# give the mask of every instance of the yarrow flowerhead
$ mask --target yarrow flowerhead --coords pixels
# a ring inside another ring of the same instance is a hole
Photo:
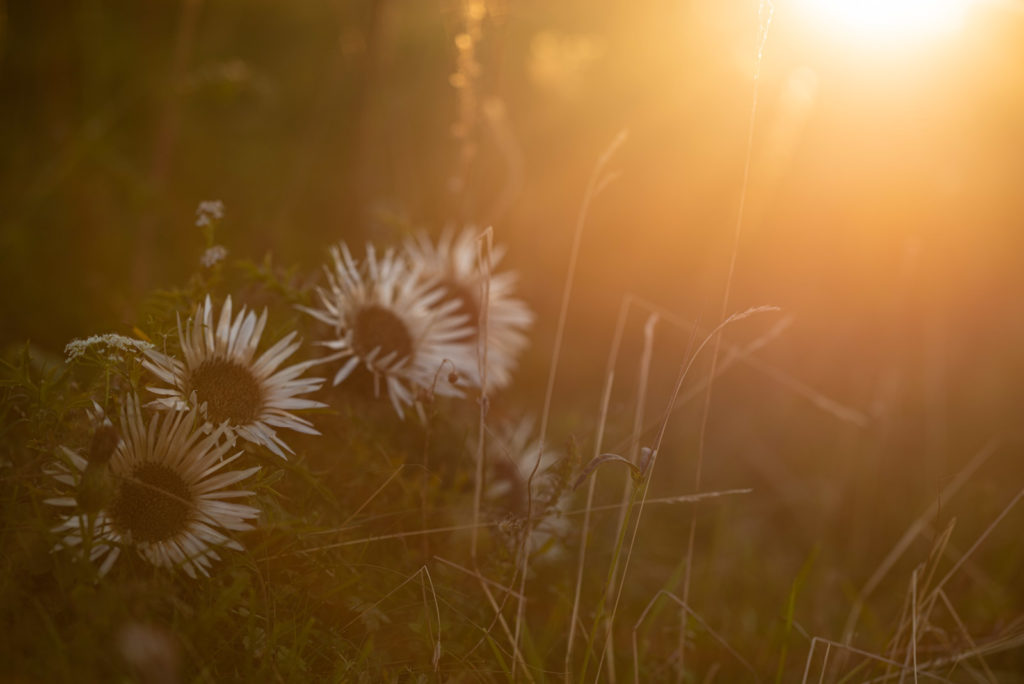
[[[119,361],[124,360],[124,355],[139,355],[153,348],[150,342],[136,339],[113,333],[108,333],[81,339],[74,339],[65,346],[65,356],[68,363],[73,362],[92,352],[109,361]]]
[[[227,257],[228,251],[223,245],[213,245],[205,250],[200,259],[201,266],[208,269],[221,262]]]
[[[222,219],[224,215],[224,203],[220,200],[208,200],[200,202],[196,210],[196,215],[195,226],[200,227],[209,226],[215,222]]]

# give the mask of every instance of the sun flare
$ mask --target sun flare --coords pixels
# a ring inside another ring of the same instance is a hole
[[[954,34],[962,27],[965,16],[973,0],[799,0],[810,15],[833,32],[850,39],[871,44],[906,44],[929,38]]]

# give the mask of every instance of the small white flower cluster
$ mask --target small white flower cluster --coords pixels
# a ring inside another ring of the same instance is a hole
[[[107,334],[95,335],[82,339],[75,339],[68,343],[65,348],[66,361],[70,363],[79,359],[92,350],[109,361],[116,362],[124,360],[124,354],[135,355],[142,354],[153,348],[152,343],[113,333]]]
[[[223,245],[213,245],[205,250],[200,259],[201,266],[208,269],[223,261],[228,256],[228,251]]]
[[[196,216],[195,225],[198,227],[208,226],[222,219],[224,215],[224,203],[220,200],[209,200],[200,202],[196,210]]]

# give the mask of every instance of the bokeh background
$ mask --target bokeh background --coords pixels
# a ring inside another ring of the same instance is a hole
[[[1017,436],[1024,407],[1024,4],[977,1],[955,32],[875,43],[838,32],[806,8],[811,0],[777,0],[759,62],[760,4],[754,0],[518,1],[294,0],[3,2],[0,45],[0,343],[31,343],[58,356],[69,339],[107,331],[130,332],[147,293],[186,280],[204,246],[193,216],[199,200],[223,199],[227,213],[217,238],[237,257],[272,260],[314,275],[331,241],[391,243],[413,230],[465,223],[492,225],[539,319],[519,379],[503,402],[539,409],[574,225],[595,161],[622,129],[629,135],[608,166],[621,175],[595,200],[584,233],[556,399],[555,436],[589,443],[615,317],[627,292],[708,329],[719,320],[748,159],[749,177],[728,310],[771,303],[783,312],[749,319],[726,330],[727,343],[750,343],[785,318],[789,325],[756,353],[770,371],[736,363],[715,384],[705,445],[704,488],[753,487],[756,493],[701,521],[729,528],[731,544],[699,569],[695,582],[710,602],[739,589],[724,586],[720,566],[751,566],[749,596],[770,585],[766,605],[777,606],[814,546],[822,548],[819,603],[813,620],[833,634],[851,595],[915,515],[931,504],[963,464],[990,439],[1007,440],[960,500],[944,504],[944,520],[957,515],[960,549],[967,547],[1018,490],[1024,473]],[[1021,605],[1019,512],[978,552],[985,579],[966,602],[983,618]],[[692,490],[701,411],[697,400],[678,414],[660,463],[659,494]],[[628,434],[645,311],[635,309],[628,320],[609,435],[612,443]],[[660,413],[691,334],[663,317],[656,328],[650,415]],[[668,514],[651,513],[656,539],[676,540],[663,561],[676,563],[684,527]],[[846,408],[823,411],[822,396]],[[758,71],[753,137],[748,135]]]

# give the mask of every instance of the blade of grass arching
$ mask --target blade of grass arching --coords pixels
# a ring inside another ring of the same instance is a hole
[[[532,484],[541,462],[546,444],[547,429],[567,317],[583,231],[592,202],[616,176],[605,172],[605,168],[627,137],[626,131],[621,131],[600,157],[592,173],[585,192],[574,231],[556,329],[541,415],[538,453],[533,467],[527,481],[527,509],[525,530],[518,556],[520,583],[515,623],[515,647],[517,651],[520,632],[525,612],[526,596],[525,586],[529,562],[529,548],[532,525],[533,505]],[[513,664],[513,677],[516,672],[516,660]]]
[[[895,634],[890,641],[889,647],[887,653],[887,658],[895,662],[901,650],[901,644],[908,623],[910,619],[910,612],[912,609],[911,600],[911,596],[908,591],[904,596]],[[888,677],[892,670],[891,666],[887,666],[885,672]],[[836,666],[840,667],[846,662],[840,658]]]
[[[442,625],[437,594],[428,568],[425,565],[423,574],[426,578],[426,583],[421,576],[421,587],[424,603],[425,614],[429,615],[429,606],[426,600],[426,585],[429,584],[430,592],[433,599],[435,614],[435,618],[437,622],[437,634],[435,638],[428,618],[427,622],[428,630],[434,648],[432,658],[433,670],[437,673],[442,649],[441,633]]]
[[[759,74],[761,61],[774,8],[770,0],[760,0],[758,12],[758,45],[753,82],[752,102],[748,122],[745,158],[729,264],[719,314],[719,320],[724,319],[728,310],[743,224],[752,157],[752,153],[759,89]],[[707,427],[709,421],[712,393],[721,344],[721,334],[716,334],[714,340],[710,363],[709,379],[704,397],[698,433],[697,460],[694,478],[694,491],[699,491],[701,486]],[[692,569],[692,562],[698,514],[696,507],[691,513],[685,556],[685,565],[682,589],[682,602],[688,606]],[[677,681],[682,683],[685,667],[686,613],[680,612],[681,627],[679,633],[679,666]]]
[[[947,656],[937,658],[922,664],[922,668],[932,668],[947,667],[962,660],[983,655],[990,655],[1001,652],[1018,649],[1024,646],[1024,634],[1018,634],[1011,637],[1002,637],[980,645],[975,649],[970,649]],[[881,678],[871,681],[883,681]]]
[[[588,666],[599,629],[605,616],[605,610],[609,596],[608,591],[602,591],[591,628],[588,635],[584,659],[579,679],[580,684],[585,684]],[[624,547],[627,528],[624,526],[619,530],[612,556],[612,561],[609,565],[605,587],[610,584],[612,571],[617,565]],[[646,492],[645,483],[635,481],[627,512],[627,517],[641,495]],[[595,682],[600,678],[600,668],[603,661],[603,656],[598,661],[598,671],[595,677]]]
[[[473,526],[471,540],[470,556],[474,573],[495,615],[492,625],[497,621],[510,639],[513,650],[513,662],[510,677],[514,680],[517,666],[523,656],[518,647],[518,634],[512,634],[502,612],[505,604],[513,592],[507,592],[499,605],[487,585],[486,579],[479,569],[477,556],[479,523],[485,474],[488,400],[487,365],[489,317],[489,298],[493,260],[493,229],[489,227],[477,238],[477,266],[482,277],[477,342],[477,366],[480,383],[478,434],[474,480]],[[523,659],[524,672],[529,681],[534,681]]]
[[[972,651],[978,652],[978,645],[971,636],[963,622],[944,591],[940,589],[937,592],[940,602],[944,605],[948,613],[952,618],[961,634]],[[982,654],[976,652],[975,656],[985,674],[988,684],[997,684],[997,680],[988,665]],[[968,670],[973,675],[973,671],[968,668]],[[981,679],[975,676],[976,681]],[[983,679],[981,684],[985,684]]]
[[[903,665],[897,661],[860,649],[815,635],[812,640],[801,684],[807,683],[815,648],[818,643],[824,644],[826,648],[825,656],[821,666],[821,674],[819,682],[824,682],[825,674],[828,668],[828,662],[832,647],[850,653],[862,656],[875,662],[897,667],[902,673]],[[927,671],[921,671],[919,675],[928,679],[948,683],[947,679]],[[885,681],[889,677],[883,677],[871,680],[866,680],[862,678],[856,681]],[[850,681],[852,674],[840,680],[840,684]],[[857,666],[857,670],[864,666],[865,661]]]
[[[736,488],[736,489],[712,491],[695,494],[662,497],[646,500],[646,505],[663,504],[697,503],[710,499],[739,494],[748,494],[753,492],[753,488]],[[610,511],[617,511],[621,510],[621,504],[617,503],[590,507],[591,513]],[[585,513],[585,509],[581,508],[565,512],[565,516],[581,515]],[[673,578],[669,578],[670,585]]]
[[[996,527],[1002,521],[1024,496],[1024,489],[1022,489],[1015,496],[1003,509],[959,560],[939,581],[931,592],[934,593],[943,588],[947,582],[960,568],[980,546]]]
[[[315,617],[309,616],[295,635],[290,635],[288,652],[292,653],[294,658],[301,662],[305,651],[310,645],[310,634],[317,625],[317,621]]]
[[[659,590],[647,604],[644,610],[634,624],[632,632],[634,671],[634,681],[638,683],[641,681],[639,677],[639,658],[637,638],[638,630],[660,598],[664,597],[674,602],[685,612],[694,618],[697,623],[720,644],[742,665],[749,671],[754,682],[761,682],[760,678],[753,666],[720,635],[714,630],[695,612],[678,597],[672,593],[665,590]]]
[[[350,524],[402,471],[411,465],[409,464],[401,464],[385,480],[382,484],[377,487],[364,502],[357,507],[337,528],[326,529],[308,533],[308,536],[325,534],[340,533],[351,529]]]
[[[1024,488],[1017,493],[1017,494],[1002,510],[998,516],[993,520],[969,549],[938,582],[928,595],[924,602],[928,606],[933,605],[939,591],[941,591],[945,584],[964,564],[995,528],[1009,513],[1024,496]],[[941,546],[945,549],[945,543]],[[942,555],[940,550],[938,555]],[[916,622],[916,614],[914,618]]]
[[[801,684],[807,684],[808,677],[810,672],[810,667],[813,661],[816,646],[819,641],[819,637],[814,637],[811,642],[807,658],[805,662],[805,668]],[[822,674],[821,678],[823,681],[825,668],[827,663],[830,647],[827,643],[826,645],[826,651],[822,665]]]
[[[674,409],[676,401],[688,368],[697,352],[693,351],[697,336],[697,327],[692,325],[680,369],[680,373],[665,412],[656,423],[660,431],[652,449],[646,480],[650,482],[650,476],[654,469],[661,438],[667,425],[669,415]],[[616,611],[624,586],[629,564],[639,528],[640,520],[644,505],[649,503],[645,491],[634,527],[629,549],[626,556],[615,598],[613,612]],[[673,577],[669,586],[674,586],[678,579]]]
[[[512,632],[502,612],[510,597],[519,598],[515,591],[483,576],[478,569],[468,569],[441,558],[434,557],[450,566],[468,573],[476,577],[482,590],[495,615],[490,624],[484,631],[484,636],[488,638],[495,624],[499,624],[513,649],[511,658],[520,660],[523,667],[523,671],[528,681],[533,682],[533,677],[526,665],[523,653],[518,649],[514,648],[515,640]],[[488,585],[493,584],[504,592],[504,597],[499,605]],[[479,642],[471,648],[470,652],[475,651],[484,641],[482,637]],[[516,576],[512,577],[511,583],[516,582]]]
[[[583,583],[587,544],[589,539],[590,521],[596,487],[597,475],[596,470],[589,478],[586,500],[584,508],[584,517],[580,537],[580,546],[569,635],[567,644],[565,660],[565,672],[566,682],[571,680],[571,665],[572,651],[575,634],[576,619],[579,614],[580,603]],[[595,439],[595,447],[594,458],[599,458],[603,444],[604,428],[606,423],[611,391],[615,373],[610,372],[606,377],[605,388],[602,394],[599,422]],[[588,648],[589,650],[592,635],[588,635]]]
[[[739,362],[767,376],[808,401],[821,410],[832,415],[839,420],[864,427],[871,421],[866,414],[825,395],[787,372],[753,355],[758,350],[768,341],[781,334],[794,321],[793,317],[786,317],[763,336],[764,342],[756,341],[743,347],[722,341],[723,346],[731,357],[718,368],[718,376],[723,372],[723,367]],[[634,297],[635,304],[650,311],[659,313],[667,322],[680,328],[692,331],[696,334],[706,334],[706,330],[659,305],[639,297]],[[695,386],[691,392],[703,390],[706,386],[702,383]],[[681,404],[691,398],[689,392],[680,399]],[[653,429],[656,425],[645,426],[645,432]]]
[[[997,600],[1003,589],[997,582],[971,559],[962,565],[961,569],[969,579],[988,592],[989,596]],[[963,551],[950,541],[943,550],[943,557],[953,563],[963,557]],[[937,534],[931,526],[926,526],[922,531],[922,535],[933,539]]]
[[[928,523],[932,519],[937,515],[942,502],[948,502],[1001,445],[1001,439],[992,439],[960,470],[954,478],[942,491],[939,496],[908,528],[876,569],[860,591],[847,617],[840,641],[845,647],[850,645],[856,625],[867,599],[878,586]]]
[[[419,578],[425,599],[425,589],[423,589],[423,577],[426,576],[434,601],[438,630],[435,642],[432,630],[430,630],[428,620],[428,629],[432,643],[432,661],[436,669],[440,654],[440,636],[441,624],[439,606],[436,593],[428,567],[425,563],[413,573],[404,579],[396,586],[376,601],[368,605],[340,629],[345,630],[369,612],[377,608],[386,600],[415,579]],[[314,618],[310,618],[310,625],[314,622]],[[429,605],[425,607],[429,614]],[[303,630],[304,635],[308,627]]]
[[[507,594],[515,595],[515,591],[511,588],[493,580],[483,576],[477,571],[472,570],[442,557],[434,555],[433,559],[438,561],[445,565],[476,578],[483,582],[496,588]]]
[[[918,580],[919,568],[915,568],[911,577],[911,623],[912,627],[910,648],[909,650],[912,657],[913,677],[914,683],[918,684],[918,669],[917,654],[918,632]],[[900,680],[902,683],[903,675]]]
[[[914,570],[920,576],[924,576],[923,580],[916,582],[910,593],[906,596],[899,621],[897,631],[890,641],[889,656],[894,659],[900,651],[901,645],[909,623],[913,635],[913,628],[917,621],[927,623],[930,618],[930,613],[934,605],[934,600],[926,600],[919,608],[915,604],[917,595],[926,594],[950,538],[955,525],[956,519],[952,518],[942,532],[936,537],[929,552],[929,556],[923,564]],[[909,650],[904,654],[904,666],[908,666]]]
[[[626,482],[631,495],[623,518],[628,523],[637,494],[640,489],[640,506],[621,574],[621,578],[615,592],[612,610],[612,620],[617,611],[639,527],[640,518],[647,495],[647,491],[660,446],[660,438],[665,434],[662,430],[651,451],[649,463],[645,464],[642,484],[632,478]],[[688,368],[687,359],[692,362],[690,354],[696,337],[691,333],[683,358],[685,363],[682,367],[669,404],[670,408],[677,397]],[[618,529],[617,537],[618,541],[613,556],[611,570],[617,571],[622,551],[622,541],[629,528],[626,524]],[[605,603],[609,598],[607,590],[602,594],[600,611],[604,610]],[[598,663],[598,674],[595,679],[599,677],[604,658],[603,653]],[[664,428],[669,417],[667,412],[661,426]],[[590,654],[592,644],[588,642],[588,658]]]
[[[767,331],[743,346],[727,345],[726,354],[716,367],[716,372],[714,376],[708,376],[695,384],[678,399],[677,406],[680,407],[705,392],[708,384],[716,380],[740,361],[754,359],[753,354],[763,348],[770,342],[780,337],[792,324],[795,319],[794,315],[786,315],[773,325]]]
[[[264,557],[256,560],[263,561],[279,558],[318,552],[338,548],[381,541],[401,539],[425,535],[458,531],[469,531],[476,527],[472,524],[439,527],[422,530],[416,530],[378,535],[317,546]],[[494,527],[499,524],[495,522],[480,523],[479,527]]]
[[[650,460],[645,468],[642,480],[634,489],[634,497],[639,494],[637,513],[623,565],[622,575],[616,590],[611,612],[612,617],[616,614],[635,545],[650,484],[667,427],[683,384],[689,373],[695,360],[718,332],[733,323],[743,320],[759,313],[778,311],[777,307],[763,306],[749,309],[732,315],[717,326],[704,338],[691,355],[685,356],[664,413],[658,435],[651,450]],[[621,543],[617,543],[616,549],[613,555],[613,567],[618,564],[618,555],[622,550]],[[600,614],[603,610],[605,597],[602,596]],[[635,501],[631,498],[630,509]],[[621,533],[626,534],[625,526]]]
[[[837,684],[853,684],[861,681],[860,677],[869,667],[873,662],[865,658],[855,665]],[[823,660],[823,667],[821,675],[819,679],[819,684],[823,684],[825,681],[826,670],[824,666],[826,664]]]
[[[936,537],[925,563],[925,573],[920,585],[919,591],[926,594],[929,592],[931,585],[950,540],[957,521],[956,517],[952,517],[949,521],[941,533]]]
[[[544,676],[545,672],[543,668],[543,655],[534,636],[534,632],[530,625],[524,623],[521,639],[522,649],[524,656],[521,662],[525,673],[529,675],[529,681],[535,681],[534,673]],[[531,671],[527,669],[527,663],[535,663]],[[551,674],[558,674],[556,671]]]
[[[31,604],[36,610],[45,628],[46,632],[52,640],[54,647],[48,650],[59,662],[59,667],[69,675],[70,681],[72,672],[71,665],[67,658],[68,649],[51,617],[38,598],[33,598]]]
[[[565,680],[571,682],[572,657],[582,589],[584,569],[589,532],[590,521],[597,478],[595,473],[589,480],[580,535],[580,545],[572,610],[564,664]],[[599,420],[595,440],[594,459],[602,453],[604,431],[614,378],[614,372],[629,311],[631,299],[627,296],[622,302],[614,331],[612,343],[607,362],[604,388],[602,394]]]
[[[789,641],[793,626],[796,600],[798,594],[802,588],[820,551],[820,546],[816,545],[811,552],[798,572],[791,586],[787,601],[785,613],[785,620],[781,650],[775,680],[776,684],[781,684],[783,676]]]
[[[647,390],[653,353],[654,330],[659,317],[657,313],[651,313],[644,326],[644,341],[639,368],[631,442],[628,457],[630,462],[637,464],[640,437],[645,413]],[[607,657],[608,665],[608,677],[611,684],[615,684],[616,678],[613,642],[614,614],[608,617],[606,630],[607,634],[602,655],[602,661]],[[616,536],[620,535],[627,522],[627,514],[631,483],[627,478],[624,482],[616,528]],[[604,589],[605,593],[612,591],[617,582],[619,566],[616,558],[608,585]],[[600,672],[602,664],[599,660],[598,671]]]
[[[930,590],[922,604],[923,619],[927,620],[945,583],[967,562],[969,558],[984,540],[1010,511],[1024,496],[1024,488],[1008,504],[968,550],[943,577],[934,588]],[[947,547],[952,530],[952,520],[944,532],[935,543],[929,557],[929,562],[933,564],[928,575],[929,582],[933,575],[938,563]],[[901,619],[899,628],[893,642],[893,651],[897,650],[901,635],[906,629],[906,619]],[[906,671],[906,662],[900,674],[902,680],[902,673]],[[929,668],[932,663],[939,662],[946,662],[941,660],[924,665]],[[916,621],[918,617],[916,613],[911,618]],[[883,680],[890,676],[888,670]],[[965,654],[958,657],[970,657]]]
[[[511,670],[505,660],[500,649],[492,636],[488,632],[484,632],[484,639],[490,648],[493,655],[501,670],[505,675],[510,683],[514,681],[514,679]]]
[[[917,661],[918,623],[928,625],[931,620],[931,614],[938,601],[934,593],[929,594],[929,589],[952,534],[957,518],[952,518],[933,544],[928,557],[918,573],[924,579],[914,580],[912,598],[914,609],[912,627],[913,632],[912,641],[915,675],[915,683],[917,679]],[[918,597],[925,596],[924,600],[918,605]]]

